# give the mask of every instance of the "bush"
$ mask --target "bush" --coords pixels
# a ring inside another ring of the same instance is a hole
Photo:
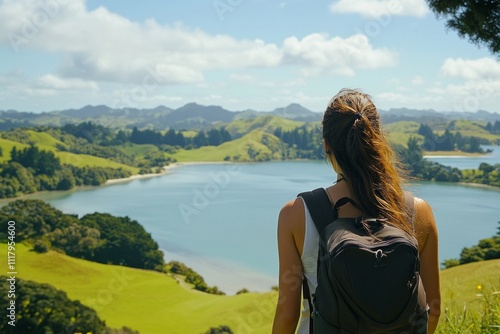
[[[65,292],[56,289],[50,285],[37,283],[16,278],[16,316],[15,327],[8,324],[9,318],[5,316],[1,317],[0,322],[0,328],[4,329],[3,333],[7,334],[16,333],[44,334],[49,332],[49,328],[51,333],[73,333],[78,332],[89,333],[102,333],[106,330],[105,323],[99,318],[94,310],[82,304],[78,301],[73,301],[68,298]],[[1,291],[9,291],[9,283],[6,276],[0,276],[0,287]],[[3,305],[9,305],[8,293],[4,293],[0,295],[0,303]]]
[[[46,241],[41,240],[37,240],[34,244],[33,249],[35,252],[40,253],[46,253],[49,249],[50,248]]]
[[[233,334],[233,332],[230,328],[229,326],[220,326],[216,328],[215,327],[211,328],[207,331],[206,330],[205,334]]]
[[[442,262],[441,264],[443,268],[449,268],[460,265],[460,261],[456,259],[450,259]]]
[[[249,293],[249,290],[245,288],[242,289],[236,292],[236,296],[237,295],[245,293]]]

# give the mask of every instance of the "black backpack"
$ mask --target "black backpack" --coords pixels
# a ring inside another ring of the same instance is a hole
[[[337,218],[338,208],[348,203],[356,205],[354,201],[346,197],[340,199],[332,206],[324,189],[319,188],[312,191],[299,194],[305,201],[320,236],[317,271],[318,286],[312,297],[304,279],[304,298],[308,298],[311,312],[310,333],[427,333],[427,322],[428,318],[425,292],[419,276],[420,265],[417,240],[402,230],[374,218]],[[410,193],[407,200],[413,223],[413,197]]]

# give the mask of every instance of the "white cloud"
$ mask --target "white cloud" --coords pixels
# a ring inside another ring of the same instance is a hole
[[[326,72],[332,74],[347,75],[354,76],[354,69],[359,68],[371,68],[371,69],[396,65],[397,61],[397,57],[395,53],[383,48],[376,49],[370,44],[368,39],[365,35],[357,34],[347,38],[334,37],[330,38],[325,34],[319,34],[315,33],[307,36],[300,40],[295,37],[290,37],[285,40],[283,44],[284,58],[284,63],[303,65],[305,68],[304,73],[311,75],[318,75]]]
[[[406,16],[423,17],[430,11],[425,1],[426,0],[348,0],[339,0],[332,3],[329,7],[331,12],[336,13],[355,13],[365,17],[375,18],[394,15],[399,16]]]
[[[247,74],[232,74],[228,76],[230,77],[229,78],[235,81],[244,82],[252,82],[255,80],[254,76]]]
[[[355,70],[361,68],[377,68],[395,65],[397,56],[385,48],[374,48],[365,35],[358,34],[347,38],[335,37],[331,38],[324,34],[310,34],[300,40],[293,36],[284,40],[282,47],[259,40],[236,39],[228,35],[211,35],[199,29],[189,29],[179,24],[161,25],[152,19],[139,23],[113,13],[102,7],[91,11],[86,8],[84,0],[5,0],[0,6],[0,43],[11,47],[15,52],[27,49],[61,54],[64,58],[57,71],[42,79],[39,83],[59,89],[79,88],[94,89],[97,82],[111,82],[138,85],[152,84],[161,85],[204,83],[206,71],[218,69],[269,68],[292,64],[303,68],[301,72],[309,76],[326,74],[343,75],[354,75]]]
[[[273,44],[267,44],[260,40],[238,40],[226,35],[211,35],[199,30],[190,30],[180,25],[168,26],[159,24],[153,20],[137,23],[110,12],[104,6],[91,11],[85,8],[85,0],[64,1],[65,5],[58,5],[57,9],[47,10],[49,3],[59,3],[55,0],[49,1],[21,0],[6,0],[0,7],[0,36],[4,37],[0,42],[11,46],[14,51],[31,48],[48,52],[64,53],[67,57],[59,72],[60,76],[102,81],[142,83],[152,70],[160,77],[159,84],[191,83],[203,81],[204,70],[250,67],[269,67],[278,65],[281,60],[281,51]]]
[[[61,78],[54,75],[48,74],[38,79],[39,85],[44,88],[62,90],[98,90],[98,85],[94,82],[85,81],[81,79],[77,78]]]
[[[415,85],[421,85],[425,83],[425,79],[421,76],[418,75],[414,77],[411,81],[412,84]]]
[[[447,76],[473,80],[500,79],[500,62],[492,58],[486,57],[478,59],[465,59],[459,58],[457,59],[447,58],[441,68],[442,73]]]

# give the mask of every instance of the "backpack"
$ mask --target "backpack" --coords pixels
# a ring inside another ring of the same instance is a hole
[[[348,203],[358,206],[352,199],[345,197],[340,199],[332,206],[324,188],[319,188],[312,191],[299,194],[305,201],[320,236],[317,270],[318,285],[314,295],[310,295],[307,283],[304,278],[304,298],[308,299],[311,313],[310,324],[310,333],[427,333],[428,311],[425,292],[419,276],[420,265],[417,240],[399,228],[387,224],[379,219],[362,217],[354,218],[337,218],[339,208]],[[406,199],[412,223],[414,211],[412,194],[407,194]]]

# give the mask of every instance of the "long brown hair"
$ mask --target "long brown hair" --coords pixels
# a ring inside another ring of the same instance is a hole
[[[412,229],[407,220],[408,216],[405,207],[405,196],[402,187],[405,180],[403,171],[381,128],[379,114],[369,95],[356,90],[348,89],[342,89],[337,95],[332,98],[324,115],[322,123],[323,129],[323,137],[329,149],[327,153],[332,165],[337,164],[341,169],[343,174],[360,209],[366,216],[386,219],[389,224],[396,226],[412,234]]]

